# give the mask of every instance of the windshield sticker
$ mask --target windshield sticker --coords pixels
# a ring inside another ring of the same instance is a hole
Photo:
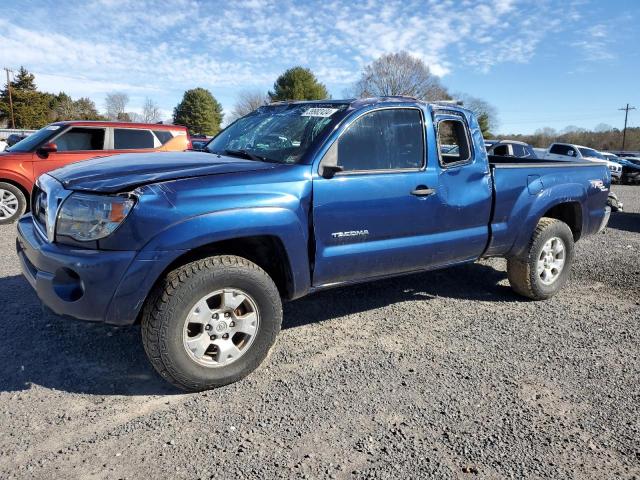
[[[334,108],[322,108],[315,107],[307,109],[301,116],[317,117],[321,117],[324,118],[329,117],[339,110]]]
[[[45,128],[48,130],[54,131],[59,129],[61,127],[56,125],[52,125]]]

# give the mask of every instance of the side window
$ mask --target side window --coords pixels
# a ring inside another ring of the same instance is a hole
[[[453,147],[445,153],[440,153],[441,162],[444,166],[469,161],[471,157],[468,137],[466,128],[464,124],[461,120],[451,120],[447,119],[438,121],[438,141],[439,145],[453,145]]]
[[[56,145],[59,152],[68,151],[103,150],[104,146],[105,129],[96,128],[84,128],[76,127],[71,129],[56,139],[55,140]]]
[[[116,150],[123,149],[147,149],[154,148],[154,136],[151,131],[147,130],[127,129],[122,129],[116,128],[114,131],[114,147]]]
[[[512,145],[513,151],[513,156],[521,158],[526,157],[526,155],[525,150],[523,146],[518,144],[514,144]]]
[[[504,145],[499,145],[495,147],[493,151],[493,155],[501,156],[505,156],[509,155],[508,146],[503,144]]]
[[[357,119],[337,141],[337,164],[347,171],[410,169],[416,169],[422,167],[424,160],[424,139],[422,117],[419,109],[389,109],[374,111]]]
[[[537,156],[532,147],[528,146],[524,146],[523,148],[525,152],[524,157],[531,158],[536,158]]]
[[[173,138],[171,131],[165,130],[155,130],[153,132],[162,145],[166,144],[167,142]]]
[[[571,155],[568,153],[569,149],[570,148],[565,145],[555,144],[550,148],[550,149],[549,153],[553,154],[562,155]]]

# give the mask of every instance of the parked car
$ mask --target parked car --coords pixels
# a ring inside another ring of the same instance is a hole
[[[0,152],[4,152],[4,150],[9,146],[4,138],[0,138]]]
[[[485,147],[487,150],[495,144],[499,142],[499,140],[495,139],[485,139],[484,142]]]
[[[36,178],[41,174],[67,164],[99,156],[110,156],[114,154],[157,151],[184,151],[188,146],[186,127],[167,125],[132,123],[77,121],[65,121],[51,124],[25,138],[0,154],[0,220],[0,224],[12,223],[30,207],[29,196]]]
[[[533,146],[533,150],[536,155],[537,158],[542,159],[546,156],[547,151],[548,150],[544,148],[534,147]]]
[[[488,155],[507,156],[528,159],[535,159],[537,156],[532,147],[528,143],[512,140],[501,140],[494,143],[487,150]]]
[[[640,157],[633,157],[629,155],[622,157],[609,152],[600,152],[607,160],[615,162],[621,165],[622,171],[620,182],[624,184],[640,184]]]
[[[194,150],[199,151],[204,149],[205,145],[209,142],[212,137],[204,135],[191,135],[190,137],[190,141],[192,146],[191,149]]]
[[[24,275],[45,304],[59,314],[120,325],[142,321],[142,340],[151,363],[164,378],[183,389],[195,391],[229,384],[251,373],[266,357],[281,327],[283,300],[295,299],[319,290],[474,261],[481,257],[506,257],[510,285],[522,296],[541,301],[555,295],[567,280],[575,254],[574,241],[604,229],[611,211],[605,206],[611,178],[607,166],[589,162],[538,161],[528,164],[493,155],[490,166],[476,117],[471,111],[452,105],[426,104],[410,98],[391,97],[350,101],[293,102],[264,106],[231,124],[209,143],[205,152],[127,155],[73,164],[40,176],[33,194],[34,210],[17,223],[17,249]],[[456,145],[456,153],[440,153],[440,144]]]
[[[549,148],[544,158],[554,160],[569,160],[574,159],[599,162],[605,163],[609,169],[613,180],[620,181],[622,174],[622,168],[620,164],[610,161],[605,158],[597,151],[591,148],[579,145],[560,143],[553,143]]]

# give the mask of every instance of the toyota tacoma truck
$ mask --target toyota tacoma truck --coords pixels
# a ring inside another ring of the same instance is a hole
[[[469,110],[447,104],[428,104],[401,96],[343,101],[293,102],[266,105],[230,125],[207,144],[203,152],[122,155],[69,165],[40,176],[31,195],[32,212],[18,220],[17,249],[24,275],[44,303],[57,314],[115,325],[141,323],[141,336],[148,358],[160,375],[173,384],[192,392],[236,382],[259,366],[274,343],[282,322],[282,303],[320,290],[464,263],[487,257],[506,257],[509,283],[518,294],[538,301],[554,296],[567,280],[574,257],[574,241],[604,229],[611,211],[606,206],[611,177],[605,164],[543,160],[512,163],[508,157],[488,157],[477,120]],[[440,144],[457,147],[443,154]]]

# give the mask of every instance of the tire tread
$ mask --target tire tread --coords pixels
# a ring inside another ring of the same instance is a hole
[[[264,276],[265,280],[273,286],[273,290],[277,293],[277,288],[267,273],[257,265],[242,257],[231,255],[221,255],[200,259],[183,265],[168,273],[164,279],[157,284],[148,297],[143,312],[141,327],[143,347],[153,367],[166,381],[179,388],[194,391],[206,390],[212,386],[209,382],[195,382],[180,373],[179,369],[172,363],[169,355],[162,351],[162,346],[166,343],[162,340],[167,337],[168,324],[164,319],[164,315],[171,300],[187,280],[207,270],[232,267],[247,269]]]

